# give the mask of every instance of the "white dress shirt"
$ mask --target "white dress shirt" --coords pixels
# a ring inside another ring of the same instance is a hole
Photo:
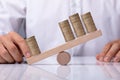
[[[24,31],[26,35],[26,37],[29,37],[34,35],[36,38],[40,48],[42,52],[43,52],[50,49],[65,43],[64,38],[58,24],[58,22],[60,22],[66,19],[68,19],[69,16],[75,13],[83,14],[87,12],[91,12],[92,15],[96,26],[99,29],[101,29],[103,34],[102,37],[95,39],[75,47],[68,50],[71,54],[75,55],[86,56],[94,56],[100,52],[106,43],[111,42],[109,41],[115,40],[120,38],[120,0],[0,0],[0,35],[5,34],[11,31],[15,31],[18,32],[23,25],[21,24],[24,23]]]

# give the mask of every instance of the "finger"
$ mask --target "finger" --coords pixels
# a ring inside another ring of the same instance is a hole
[[[113,44],[108,52],[105,56],[104,61],[106,62],[110,62],[111,60],[115,55],[116,53],[117,55],[118,50],[119,52],[120,47],[119,43],[113,43]]]
[[[9,63],[14,63],[15,61],[14,60],[9,53],[4,47],[1,43],[0,48],[0,55],[3,59]]]
[[[4,43],[7,49],[16,62],[22,62],[22,56],[19,52],[17,48],[12,42],[8,41],[4,41]]]
[[[114,59],[112,60],[115,62],[120,62],[120,49],[117,54],[116,54]]]
[[[112,43],[107,43],[109,44],[106,44],[101,53],[96,56],[97,60],[102,61],[104,61],[104,58],[107,52],[108,52],[112,45]]]
[[[10,32],[12,33],[8,33],[11,35],[12,39],[13,42],[17,45],[18,45],[24,56],[28,58],[29,56],[30,58],[30,50],[26,42],[21,36],[14,32]]]
[[[10,54],[16,62],[22,62],[22,54],[20,54],[19,50],[17,48],[14,44],[15,43],[13,43],[8,39],[6,40],[5,38],[3,43],[5,47],[6,47]]]
[[[5,60],[4,60],[0,55],[0,64],[4,64],[8,62]]]
[[[103,50],[102,53],[107,53],[110,49],[113,43],[109,43],[106,45],[105,46]]]

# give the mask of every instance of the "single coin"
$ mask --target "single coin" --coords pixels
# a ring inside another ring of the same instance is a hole
[[[64,52],[60,52],[57,57],[57,60],[60,65],[66,65],[70,62],[71,58],[70,54],[68,52],[62,51]]]

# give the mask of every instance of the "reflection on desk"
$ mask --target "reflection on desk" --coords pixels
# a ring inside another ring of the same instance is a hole
[[[73,57],[69,65],[65,66],[61,66],[57,64],[54,63],[56,62],[49,62],[48,60],[49,64],[45,63],[46,61],[40,62],[36,64],[32,65],[22,64],[1,64],[0,67],[0,80],[120,80],[120,63],[104,63],[96,61],[95,57]]]

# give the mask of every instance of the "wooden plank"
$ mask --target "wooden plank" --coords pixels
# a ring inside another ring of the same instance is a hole
[[[102,35],[102,34],[101,30],[97,30],[97,31],[89,33],[83,36],[77,38],[71,41],[66,42],[66,43],[52,49],[44,52],[38,55],[33,56],[29,58],[27,58],[28,65],[29,64],[31,64],[39,61],[49,57],[56,54],[60,52],[71,48],[80,44],[88,41],[98,37]]]

